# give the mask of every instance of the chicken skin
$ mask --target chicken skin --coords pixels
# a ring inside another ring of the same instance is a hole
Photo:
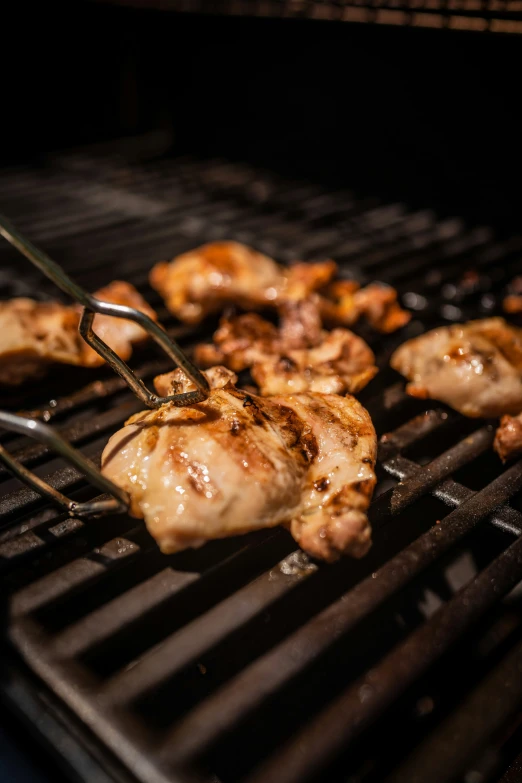
[[[391,365],[411,382],[405,387],[409,394],[416,397],[438,399],[469,417],[494,417],[506,414],[516,414],[522,411],[522,330],[507,324],[503,318],[491,318],[441,327],[406,342],[397,349],[391,359]]]
[[[81,308],[54,302],[39,302],[26,298],[18,298],[0,303],[0,385],[16,386],[30,379],[41,377],[53,362],[88,367],[102,365],[104,360],[84,342],[78,332]],[[147,338],[146,332],[134,322],[96,314],[93,325],[94,330],[124,361],[130,357],[133,345]],[[156,319],[156,315],[131,284],[115,281],[96,292],[95,297],[105,301],[131,306]]]
[[[355,393],[361,390],[377,373],[374,354],[364,340],[347,329],[336,329],[327,333],[301,311],[306,310],[306,299],[297,317],[293,306],[288,317],[284,317],[280,329],[256,314],[246,314],[230,318],[223,318],[211,344],[201,344],[195,348],[195,359],[200,366],[207,367],[222,364],[236,372],[249,368],[262,396],[310,391],[332,394]]]
[[[311,556],[331,562],[345,554],[361,558],[370,546],[371,531],[366,514],[375,483],[376,435],[368,412],[352,397],[306,393],[265,399],[235,388],[235,375],[224,368],[216,367],[206,373],[212,392],[204,402],[180,409],[170,404],[134,415],[109,441],[102,456],[102,472],[131,495],[131,514],[144,520],[163,552],[170,553],[201,545],[208,540],[226,537],[281,524],[288,526],[297,543]],[[193,386],[179,369],[155,380],[159,394],[192,390]]]

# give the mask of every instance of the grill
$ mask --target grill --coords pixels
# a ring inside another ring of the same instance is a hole
[[[52,156],[44,165],[4,170],[0,183],[0,209],[91,291],[116,276],[136,284],[185,348],[202,335],[173,324],[146,280],[151,264],[210,240],[229,238],[248,243],[282,261],[330,256],[339,262],[343,275],[392,283],[416,315],[405,331],[387,338],[366,335],[379,358],[381,373],[361,395],[380,436],[377,492],[370,512],[375,542],[368,557],[321,568],[307,561],[284,530],[271,530],[206,545],[201,551],[162,556],[142,524],[125,516],[83,522],[60,515],[1,470],[0,565],[7,589],[5,654],[7,665],[0,684],[3,700],[23,717],[48,745],[58,746],[67,765],[82,780],[160,783],[347,781],[503,783],[520,779],[522,619],[517,585],[522,576],[522,460],[504,469],[491,450],[494,426],[465,419],[447,408],[406,397],[399,377],[386,368],[391,350],[402,340],[438,323],[499,312],[501,295],[520,261],[522,235],[498,235],[488,226],[469,226],[458,217],[438,218],[434,212],[280,176],[271,171],[222,159],[185,157],[127,161],[120,156],[83,151]],[[97,373],[65,369],[20,397],[4,397],[1,405],[22,408],[49,422],[96,461],[109,435],[140,407],[121,380],[102,369]],[[78,473],[35,444],[7,433],[2,440],[16,457],[70,496],[86,500],[92,494]],[[10,249],[1,245],[1,297],[25,295],[56,296],[56,292]],[[138,353],[133,365],[144,379],[167,368],[151,349]]]
[[[217,3],[210,0],[193,0],[189,4],[183,0],[154,0],[153,6],[180,12],[220,14],[281,18],[291,18],[377,24],[435,29],[448,29],[466,31],[520,34],[522,30],[521,7],[519,0],[451,0],[350,0],[337,1],[333,0],[228,0]],[[98,2],[107,2],[141,8],[151,5],[149,0],[98,0]]]

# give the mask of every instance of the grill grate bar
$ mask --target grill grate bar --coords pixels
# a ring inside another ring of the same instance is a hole
[[[438,485],[447,477],[474,459],[492,446],[494,431],[488,427],[482,427],[427,465],[421,467],[412,462],[412,468],[408,472],[406,480],[378,498],[372,505],[372,523],[377,525],[388,520],[391,515],[396,515]],[[394,473],[394,458],[382,463],[384,468],[390,472]]]
[[[332,604],[275,648],[259,659],[186,717],[181,725],[173,730],[166,740],[164,747],[168,757],[182,762],[201,752],[247,713],[259,706],[260,702],[279,688],[290,675],[295,676],[329,647],[342,635],[346,634],[360,621],[401,589],[473,529],[476,524],[494,512],[500,503],[510,495],[513,487],[522,487],[522,461],[512,468],[507,480],[505,474],[479,493],[474,493],[459,507],[379,568],[361,581],[347,594]],[[363,564],[363,573],[374,570],[388,548],[387,542],[378,537]],[[219,721],[214,718],[219,713]]]
[[[283,560],[207,612],[172,635],[157,648],[150,651],[135,664],[118,672],[104,688],[104,699],[117,703],[134,701],[142,694],[155,688],[167,677],[171,677],[180,672],[190,663],[197,660],[203,653],[262,613],[269,610],[270,606],[281,599],[316,572],[316,566],[310,564],[303,568],[295,568],[294,563],[299,561],[299,553],[294,552]]]
[[[308,779],[323,765],[351,741],[380,714],[413,682],[445,652],[490,607],[518,583],[522,575],[522,539],[517,539],[513,544],[421,627],[395,648],[384,660],[348,689],[317,717],[271,760],[248,777],[248,783],[255,783],[275,779],[283,783],[294,783]],[[490,590],[493,582],[496,589]]]
[[[522,702],[522,679],[519,674],[522,667],[522,644],[519,640],[514,647],[505,655],[501,662],[465,700],[463,704],[424,742],[420,744],[406,761],[387,779],[385,783],[413,783],[418,780],[418,770],[423,769],[422,776],[423,783],[444,783],[454,780],[457,774],[465,773],[465,766],[486,747],[490,738],[503,729],[508,717],[514,714]]]
[[[107,573],[108,569],[120,566],[125,561],[130,558],[134,559],[138,557],[141,551],[143,543],[148,544],[142,527],[135,527],[126,533],[125,537],[118,537],[110,540],[84,557],[76,559],[47,575],[39,579],[20,591],[15,595],[11,604],[11,613],[15,616],[32,612],[71,591],[77,590],[81,586],[92,585],[95,580],[100,578]]]

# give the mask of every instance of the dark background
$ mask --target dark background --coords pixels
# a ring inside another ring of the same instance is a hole
[[[5,7],[0,66],[4,75],[0,157],[5,162],[30,160],[50,150],[160,129],[170,132],[173,151],[242,158],[344,184],[385,197],[397,197],[490,222],[517,225],[522,208],[520,181],[522,172],[521,131],[518,108],[522,70],[522,36],[400,28],[332,22],[195,16],[151,10],[140,10],[83,1],[31,3],[18,2]]]

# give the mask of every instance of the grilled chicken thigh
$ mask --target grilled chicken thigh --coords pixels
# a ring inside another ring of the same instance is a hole
[[[359,392],[377,373],[374,354],[364,340],[346,329],[336,329],[331,332],[322,330],[312,317],[307,317],[306,308],[307,300],[291,306],[279,329],[256,314],[246,314],[232,318],[223,318],[211,344],[203,344],[196,347],[195,354],[196,362],[206,368],[220,363],[236,372],[249,368],[262,396],[309,391],[336,394]]]
[[[366,513],[375,483],[376,436],[368,412],[352,397],[306,393],[266,399],[245,393],[234,386],[235,375],[224,368],[216,367],[206,373],[212,390],[207,401],[182,409],[168,403],[158,410],[139,413],[111,438],[102,456],[102,472],[130,494],[132,515],[143,518],[163,552],[169,553],[202,545],[205,541],[281,524],[287,525],[299,545],[312,556],[332,562],[345,553],[360,558],[370,547],[370,529]],[[193,388],[180,370],[158,378],[155,386],[161,395]]]
[[[332,262],[313,264],[298,264],[288,269],[279,265],[270,258],[242,244],[231,241],[208,243],[179,256],[168,262],[160,262],[153,267],[150,274],[150,283],[163,297],[170,312],[186,323],[195,324],[200,322],[210,313],[221,312],[226,305],[237,305],[245,309],[258,309],[275,306],[284,298],[298,299],[308,296],[312,291],[328,282],[336,272],[336,265]]]
[[[404,343],[396,350],[391,359],[391,365],[410,381],[406,388],[410,395],[423,398],[430,397],[444,402],[465,415],[472,417],[494,417],[504,414],[515,414],[522,411],[522,330],[507,324],[503,318],[490,318],[456,325],[441,327]]]
[[[90,367],[103,364],[103,359],[84,342],[78,332],[81,308],[54,302],[39,302],[26,298],[18,298],[0,303],[0,384],[15,386],[29,379],[41,377],[52,362]],[[146,338],[146,333],[134,322],[96,314],[93,325],[94,330],[122,359],[128,359],[132,352],[132,346]],[[98,298],[109,302],[131,306],[144,312],[154,319],[155,314],[132,285],[124,282],[115,281],[94,294]]]
[[[150,274],[151,285],[162,295],[170,311],[182,321],[195,324],[201,322],[207,314],[222,312],[227,305],[236,305],[246,310],[258,310],[266,308],[280,308],[291,303],[308,301],[308,315],[315,308],[316,320],[321,318],[330,326],[351,326],[361,317],[365,317],[372,327],[382,332],[391,332],[407,323],[412,316],[398,304],[396,291],[389,286],[373,284],[361,289],[355,281],[332,281],[337,272],[337,265],[331,260],[313,263],[296,263],[289,267],[281,266],[270,258],[240,243],[227,241],[207,244],[179,256],[170,261],[156,264]]]

